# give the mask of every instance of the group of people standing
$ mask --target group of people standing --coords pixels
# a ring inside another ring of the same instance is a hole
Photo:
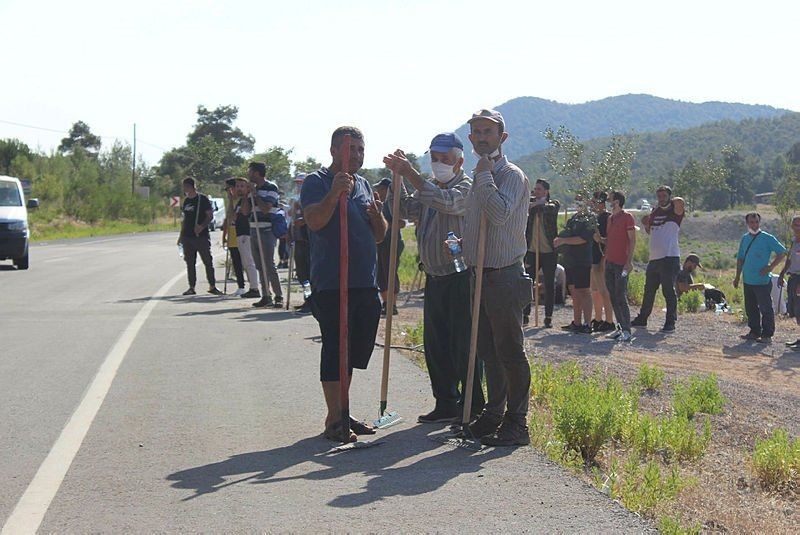
[[[699,289],[690,275],[701,264],[698,256],[689,254],[681,270],[678,238],[685,207],[666,185],[657,189],[658,206],[640,220],[651,241],[643,302],[639,315],[631,320],[627,291],[636,243],[637,221],[625,209],[626,197],[621,191],[597,192],[575,212],[559,232],[560,204],[551,198],[549,182],[538,179],[531,190],[527,176],[503,154],[502,146],[509,136],[501,113],[483,108],[469,118],[469,140],[479,160],[471,178],[464,168],[464,143],[452,131],[435,135],[429,146],[432,180],[420,175],[401,149],[385,156],[384,163],[402,187],[387,178],[374,186],[358,173],[364,163],[365,135],[356,127],[338,127],[331,136],[331,164],[296,180],[300,195],[292,207],[289,241],[293,243],[298,278],[309,280],[313,292],[300,308],[314,314],[321,332],[320,378],[327,408],[324,435],[331,440],[350,442],[376,429],[351,417],[348,427],[341,424],[341,380],[349,390],[353,369],[366,369],[372,354],[381,314],[395,313],[386,309],[387,269],[379,269],[378,258],[389,253],[391,217],[414,220],[421,269],[425,276],[424,315],[424,349],[435,405],[417,420],[422,423],[457,422],[465,404],[473,293],[478,259],[483,258],[477,339],[477,360],[472,390],[468,431],[488,446],[517,446],[529,444],[527,420],[531,376],[523,341],[536,291],[544,294],[544,328],[552,328],[558,270],[563,266],[565,281],[573,300],[573,321],[562,329],[577,333],[604,332],[611,338],[630,342],[632,326],[646,327],[659,286],[668,305],[663,332],[675,331],[678,293]],[[241,297],[261,297],[253,306],[281,306],[283,297],[273,257],[278,237],[272,228],[281,212],[277,186],[267,180],[264,163],[250,163],[247,180],[237,179],[228,184],[233,213],[225,239],[249,278],[251,289]],[[768,340],[774,331],[774,318],[765,305],[762,278],[785,258],[785,250],[775,238],[759,230],[760,215],[748,214],[749,233],[742,240],[735,286],[743,273],[751,339]],[[185,179],[184,223],[179,241],[183,245],[192,295],[195,287],[194,258],[198,252],[205,263],[211,293],[219,293],[214,282],[207,227],[212,207],[198,195],[192,179]],[[339,376],[340,197],[346,196],[349,252],[348,283],[348,377]],[[800,289],[800,221],[793,222],[798,242],[784,268],[792,292]],[[463,247],[463,258],[455,258],[445,242],[455,234]],[[400,196],[398,215],[387,209],[395,195]],[[481,226],[486,231],[485,250],[477,250]],[[349,151],[341,150],[345,139],[350,140]],[[799,313],[800,297],[794,298]],[[485,376],[486,396],[481,386]]]

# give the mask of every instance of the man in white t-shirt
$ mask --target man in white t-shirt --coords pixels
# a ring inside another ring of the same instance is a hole
[[[651,213],[642,217],[641,221],[646,232],[650,235],[649,260],[646,270],[645,288],[640,313],[630,324],[635,327],[645,327],[652,310],[657,289],[661,286],[667,309],[665,323],[661,331],[667,333],[674,332],[677,318],[677,307],[676,280],[681,268],[680,261],[679,234],[680,226],[685,214],[685,203],[681,197],[672,197],[672,191],[670,187],[663,185],[656,189],[658,204]]]

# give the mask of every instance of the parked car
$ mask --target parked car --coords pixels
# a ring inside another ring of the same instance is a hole
[[[213,216],[209,224],[209,230],[213,232],[214,230],[222,228],[225,220],[226,210],[225,199],[221,198],[216,198],[210,197],[209,199],[212,205],[213,211]]]
[[[640,199],[638,206],[638,209],[642,211],[650,211],[653,209],[652,208],[648,200],[644,199]]]
[[[0,260],[12,260],[13,264],[19,269],[25,270],[29,268],[29,239],[28,216],[27,210],[38,208],[39,204],[38,199],[31,199],[25,202],[23,188],[19,179],[6,176],[0,176]]]

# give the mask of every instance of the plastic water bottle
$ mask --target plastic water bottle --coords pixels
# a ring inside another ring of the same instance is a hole
[[[312,293],[310,281],[307,280],[302,283],[303,290],[303,294],[305,299],[309,299]]]
[[[462,254],[462,248],[457,237],[453,231],[448,233],[446,242],[454,259],[453,261],[456,272],[459,273],[466,270],[466,266]]]
[[[178,247],[178,255],[180,258],[184,258],[184,249],[182,244],[178,244],[177,249]]]

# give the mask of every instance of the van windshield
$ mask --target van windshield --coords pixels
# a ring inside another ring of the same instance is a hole
[[[22,206],[22,200],[16,183],[7,181],[0,181],[0,206],[13,206],[15,207]]]

